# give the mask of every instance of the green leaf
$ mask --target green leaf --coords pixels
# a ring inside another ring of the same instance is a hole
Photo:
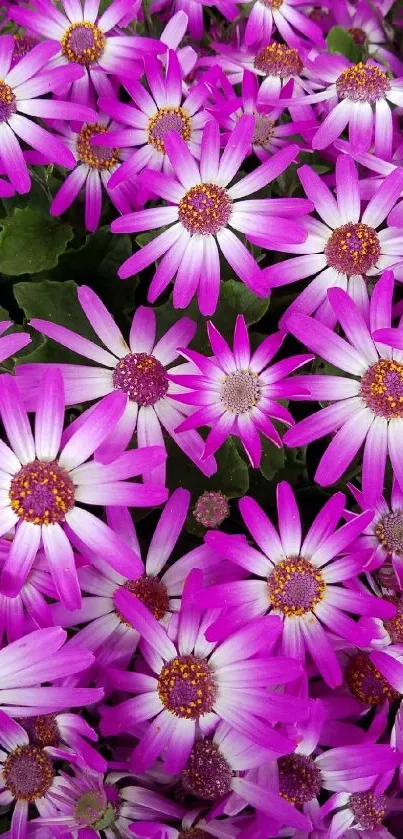
[[[285,455],[284,448],[279,448],[265,438],[262,437],[262,457],[260,466],[260,470],[262,474],[266,479],[271,481],[278,471],[284,467],[285,461]]]
[[[45,319],[66,327],[79,334],[99,344],[98,339],[87,319],[78,301],[76,283],[70,280],[63,283],[45,280],[39,283],[21,282],[14,285],[14,294],[17,302],[23,311],[27,319],[36,318]],[[65,363],[88,364],[88,360],[66,348],[62,345],[49,339],[42,338],[39,346],[33,352],[25,354],[18,363],[46,362],[50,363],[54,362]]]
[[[73,237],[73,230],[69,225],[51,217],[48,213],[43,213],[28,207],[22,209],[18,208],[8,217],[1,219],[2,231],[0,235],[0,268],[3,273],[13,276],[24,274],[32,274],[55,267],[59,257],[66,249],[67,244]]]
[[[167,486],[173,491],[176,487],[181,486],[189,490],[192,494],[194,501],[205,491],[221,491],[227,498],[240,497],[247,492],[249,485],[249,476],[247,464],[240,455],[235,444],[232,439],[228,439],[216,454],[217,466],[217,472],[209,478],[205,477],[189,460],[176,445],[169,440],[166,441],[169,455],[167,463]]]
[[[363,54],[363,46],[355,43],[351,34],[345,29],[339,26],[335,26],[330,31],[326,39],[329,52],[332,53],[336,53],[344,55],[348,60],[354,63],[357,63],[362,60]]]

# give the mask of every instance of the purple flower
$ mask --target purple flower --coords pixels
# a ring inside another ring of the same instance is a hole
[[[67,634],[59,626],[35,631],[11,643],[0,651],[0,704],[2,721],[4,716],[21,717],[29,717],[57,712],[68,708],[91,704],[98,701],[103,695],[103,689],[71,687],[67,684],[60,685],[60,680],[85,671],[94,661],[93,655],[85,649],[71,649],[67,644],[63,647]],[[57,685],[52,685],[55,680]]]
[[[13,34],[14,42],[14,47],[12,60],[11,67],[13,67],[39,43],[38,39],[37,39],[30,35],[24,34]]]
[[[234,0],[214,0],[214,3],[209,0],[152,0],[150,7],[151,14],[156,14],[163,7],[170,7],[172,1],[172,6],[169,10],[169,18],[175,16],[179,11],[183,11],[186,15],[188,20],[188,28],[192,39],[199,40],[203,38],[205,31],[203,19],[203,9],[204,5],[209,7],[214,5],[227,20],[233,21],[239,16],[239,8]]]
[[[106,74],[137,77],[142,75],[142,60],[144,54],[156,54],[165,52],[166,48],[158,39],[146,38],[136,34],[122,35],[116,27],[124,20],[128,12],[133,12],[133,0],[114,0],[103,13],[99,15],[100,0],[82,5],[81,0],[67,0],[61,3],[63,11],[55,8],[51,0],[38,0],[34,9],[30,9],[19,6],[13,6],[10,13],[12,19],[31,32],[52,40],[52,72],[57,67],[64,67],[65,72],[69,64],[81,70],[80,77],[66,77],[66,82],[72,81],[71,97],[74,101],[95,104],[100,88],[104,90],[107,83]],[[109,90],[113,93],[113,85],[109,82]],[[84,117],[85,122],[92,120]]]
[[[265,98],[259,85],[256,75],[249,70],[244,70],[242,82],[242,98],[238,97],[224,74],[221,79],[222,93],[218,87],[213,87],[211,92],[214,97],[214,107],[209,106],[208,110],[218,120],[228,140],[238,121],[243,114],[251,114],[255,116],[255,123],[252,144],[253,151],[262,162],[277,151],[289,145],[291,139],[295,142],[296,135],[311,136],[313,130],[317,124],[314,114],[310,106],[302,107],[296,107],[288,106],[291,116],[291,122],[281,122],[280,119],[286,107],[282,102],[282,96],[287,94],[287,89],[283,88],[280,92],[276,106],[265,104]]]
[[[102,188],[104,188],[108,196],[118,211],[122,213],[130,212],[131,206],[131,194],[133,185],[127,182],[112,190],[109,182],[125,154],[118,148],[112,148],[102,145],[93,146],[91,142],[93,137],[105,137],[111,120],[103,114],[99,114],[95,123],[84,124],[79,131],[74,131],[67,123],[59,129],[66,145],[71,151],[76,161],[76,167],[68,176],[54,197],[50,209],[52,215],[57,216],[64,212],[75,200],[84,186],[85,190],[85,226],[87,230],[94,231],[98,228],[102,209]]]
[[[100,398],[115,391],[125,395],[124,409],[119,422],[96,448],[96,457],[105,462],[109,462],[122,453],[137,430],[137,443],[140,448],[151,445],[164,446],[162,427],[191,460],[208,476],[217,471],[214,457],[201,462],[204,444],[200,435],[195,431],[179,434],[175,430],[190,409],[179,410],[171,395],[175,389],[169,379],[171,373],[187,370],[187,366],[171,366],[179,355],[178,346],[186,346],[195,334],[196,324],[188,318],[181,318],[156,342],[156,314],[151,308],[139,307],[133,317],[128,345],[112,317],[98,296],[89,287],[81,286],[78,290],[79,301],[92,327],[107,350],[67,329],[45,320],[33,319],[30,324],[49,337],[101,366],[90,366],[63,364],[57,366],[63,377],[66,405],[72,405]],[[54,365],[29,364],[17,367],[18,382],[29,410],[35,407],[44,370]],[[160,483],[165,483],[165,462],[160,458],[159,464],[144,468],[148,479]],[[88,415],[84,414],[72,426],[77,429]]]
[[[301,421],[285,433],[284,442],[291,446],[304,445],[331,433],[336,432],[320,461],[314,479],[322,486],[330,485],[341,477],[364,443],[362,480],[366,503],[371,506],[382,494],[387,454],[390,459],[397,481],[403,486],[402,432],[403,428],[403,356],[400,350],[392,351],[383,344],[374,341],[370,334],[390,325],[393,284],[393,274],[386,271],[375,287],[369,305],[369,327],[355,302],[342,289],[333,288],[328,291],[329,302],[345,334],[343,339],[326,326],[305,315],[294,313],[287,319],[287,327],[291,333],[321,357],[348,375],[313,375],[301,378],[300,384],[311,393],[299,398],[333,403]]]
[[[30,189],[30,178],[24,156],[17,137],[44,155],[48,161],[70,168],[74,167],[74,158],[63,142],[26,116],[60,120],[70,119],[91,121],[94,117],[94,111],[86,106],[58,100],[39,98],[44,94],[74,79],[81,79],[82,69],[77,67],[49,69],[49,62],[57,50],[57,45],[49,41],[36,46],[11,69],[14,45],[13,35],[1,35],[0,40],[0,127],[1,163],[12,184],[19,193],[27,193]]]
[[[305,0],[263,0],[255,0],[248,14],[248,19],[245,32],[245,43],[248,45],[265,42],[269,42],[272,36],[273,26],[277,29],[284,41],[291,47],[298,47],[301,43],[301,37],[295,33],[301,33],[303,37],[314,43],[318,47],[322,48],[326,46],[320,27],[303,11],[299,11],[296,7],[305,5]]]
[[[189,375],[177,374],[171,377],[174,382],[188,388],[190,392],[179,393],[174,397],[180,402],[201,407],[182,422],[176,431],[181,432],[207,425],[213,426],[206,440],[203,458],[214,454],[231,434],[239,436],[252,465],[258,468],[261,458],[261,433],[278,447],[282,445],[280,435],[272,422],[273,418],[289,425],[293,424],[292,415],[278,400],[298,397],[300,390],[298,379],[285,377],[314,357],[309,355],[294,356],[268,366],[274,355],[279,349],[285,337],[284,333],[279,332],[268,336],[251,356],[248,332],[244,317],[239,314],[235,326],[233,352],[211,321],[207,326],[209,339],[214,355],[208,358],[193,350],[184,350],[182,354],[197,366],[199,372]]]
[[[96,732],[79,714],[65,713],[53,713],[27,717],[23,722],[32,744],[40,748],[51,747],[53,757],[63,757],[67,754],[70,758],[71,762],[80,765],[84,765],[91,770],[99,772],[105,771],[107,765],[105,760],[87,741],[95,742],[99,739]]]
[[[398,198],[403,188],[403,170],[397,170],[388,175],[362,213],[359,182],[355,164],[348,155],[339,155],[336,164],[336,200],[319,175],[307,166],[301,167],[298,172],[302,185],[323,221],[309,218],[301,222],[307,233],[306,241],[301,245],[285,246],[279,243],[278,250],[301,255],[262,270],[261,281],[271,287],[282,286],[292,282],[316,275],[283,315],[279,326],[284,326],[290,312],[302,312],[307,315],[317,312],[317,317],[331,327],[336,323],[335,313],[327,298],[327,290],[337,285],[348,291],[368,319],[368,296],[365,277],[373,277],[403,258],[403,247],[399,230],[392,228],[378,230]]]
[[[208,638],[217,639],[239,623],[245,623],[272,610],[281,615],[283,626],[281,648],[283,653],[304,661],[307,649],[327,683],[334,687],[342,682],[342,674],[326,629],[340,637],[365,646],[372,636],[344,613],[348,613],[392,618],[396,610],[393,605],[365,593],[359,595],[342,586],[344,580],[360,574],[367,558],[367,550],[346,556],[353,541],[364,529],[373,516],[371,511],[363,513],[336,531],[337,524],[343,513],[345,497],[341,492],[332,496],[320,511],[303,540],[299,511],[290,484],[281,481],[277,488],[279,533],[252,497],[241,498],[239,506],[243,520],[260,549],[251,548],[243,536],[210,531],[204,539],[217,553],[247,570],[252,578],[208,588],[198,594],[198,602],[208,608],[220,608],[225,601],[225,607],[220,617],[208,631]]]
[[[132,766],[141,771],[149,767],[161,753],[165,753],[164,771],[174,775],[182,770],[188,759],[197,734],[212,731],[221,719],[252,742],[279,754],[289,753],[295,744],[277,729],[273,730],[269,722],[288,722],[307,717],[309,705],[305,700],[270,690],[268,686],[295,680],[302,671],[297,662],[285,660],[279,673],[277,658],[268,656],[268,652],[277,638],[281,628],[281,621],[274,615],[253,620],[220,644],[208,642],[204,634],[217,612],[209,611],[202,617],[197,604],[196,587],[200,588],[201,571],[194,569],[188,577],[182,597],[181,609],[177,617],[177,632],[175,642],[139,600],[123,589],[116,594],[116,605],[142,636],[141,651],[153,675],[140,672],[125,672],[112,668],[107,671],[108,685],[137,695],[116,707],[104,707],[101,725],[101,732],[107,736],[130,730],[140,722],[150,720],[149,725],[132,754]]]
[[[195,161],[183,139],[173,131],[165,136],[164,143],[176,178],[149,169],[142,172],[139,178],[149,189],[170,202],[169,206],[156,207],[124,216],[112,223],[113,232],[136,232],[169,225],[167,229],[123,263],[118,272],[122,279],[139,272],[163,255],[148,291],[148,300],[153,303],[175,277],[173,300],[175,308],[186,308],[197,291],[200,310],[203,315],[211,315],[215,311],[219,294],[220,269],[218,245],[224,256],[241,280],[258,295],[266,296],[259,279],[257,263],[250,252],[230,228],[242,233],[264,237],[265,247],[275,248],[278,242],[301,242],[307,237],[301,226],[292,219],[310,211],[311,203],[302,199],[284,199],[238,200],[259,190],[281,174],[297,156],[299,149],[295,144],[281,151],[231,187],[229,185],[249,151],[254,129],[254,117],[245,114],[239,121],[219,161],[220,134],[217,122],[210,119],[203,131],[200,165]]]
[[[151,56],[144,60],[145,73],[150,93],[140,81],[125,80],[124,84],[134,104],[124,103],[115,98],[103,96],[99,100],[99,107],[121,124],[120,128],[110,131],[102,140],[107,146],[130,147],[139,147],[120,167],[111,179],[111,187],[114,188],[146,167],[163,171],[167,174],[172,174],[172,168],[166,153],[164,140],[166,133],[176,130],[184,140],[193,156],[200,157],[202,130],[209,115],[203,108],[209,90],[202,81],[192,87],[191,91],[184,96],[182,92],[183,74],[176,53],[169,49],[165,74],[161,63]],[[101,142],[100,138],[93,138],[92,145],[96,148]]]
[[[29,574],[19,593],[12,598],[0,593],[0,631],[9,643],[23,636],[30,629],[44,628],[54,625],[50,605],[46,598],[57,600],[58,595],[43,551],[39,551],[32,566]],[[3,568],[8,559],[12,544],[12,535],[0,539],[0,568]]]
[[[201,545],[182,556],[167,567],[185,522],[189,507],[190,495],[187,491],[179,488],[172,494],[163,511],[150,542],[144,562],[133,568],[133,574],[130,580],[111,568],[106,561],[92,555],[88,556],[92,564],[77,570],[81,590],[86,593],[80,608],[72,611],[59,604],[54,605],[51,611],[54,622],[65,627],[87,624],[70,639],[70,645],[81,646],[97,653],[97,668],[101,669],[116,659],[129,661],[139,640],[139,634],[116,606],[116,596],[121,589],[126,590],[141,601],[164,626],[168,627],[173,614],[178,611],[183,587],[188,574],[192,568],[201,568],[207,579],[212,581],[223,576],[223,565],[215,552],[206,545]],[[141,550],[130,514],[127,509],[110,507],[107,512],[109,524],[117,535],[126,542],[137,556],[141,557]]]
[[[220,810],[230,815],[249,805],[264,813],[279,824],[304,830],[310,830],[310,820],[277,792],[272,792],[263,781],[256,781],[256,770],[268,764],[272,757],[267,749],[252,743],[225,723],[220,722],[212,739],[197,740],[193,746],[186,764],[181,773],[181,783],[184,790],[199,799],[211,802],[221,802]],[[284,665],[280,656],[277,660],[279,676]]]
[[[31,338],[29,334],[25,332],[15,332],[8,335],[2,335],[12,325],[12,321],[0,321],[0,363],[6,360],[17,353],[31,342]],[[14,192],[11,186],[2,181],[1,180],[0,193],[3,184],[10,188],[9,194],[1,197],[9,197]]]
[[[17,526],[9,554],[2,570],[0,581],[2,593],[12,597],[18,593],[26,580],[39,549],[43,547],[59,597],[68,608],[78,608],[81,598],[74,556],[69,537],[70,533],[83,541],[88,548],[94,550],[120,572],[131,571],[139,560],[133,552],[109,527],[91,513],[81,508],[79,504],[151,506],[165,502],[168,492],[163,486],[143,486],[124,480],[159,462],[165,457],[161,447],[126,452],[112,464],[106,465],[87,460],[122,415],[126,404],[122,393],[113,393],[95,408],[78,429],[62,438],[65,404],[60,373],[56,369],[47,371],[42,381],[36,409],[34,437],[15,381],[8,375],[2,376],[0,395],[0,413],[11,447],[2,441],[0,445],[1,487],[0,536]]]
[[[349,31],[355,44],[359,46],[364,46],[370,56],[377,62],[382,61],[386,67],[390,67],[394,75],[401,75],[403,71],[403,62],[392,52],[384,47],[389,44],[384,23],[384,18],[392,4],[393,0],[388,0],[381,11],[379,2],[373,7],[366,0],[362,0],[352,7],[346,0],[334,0],[332,8],[338,25]]]
[[[41,817],[35,820],[35,826],[51,829],[52,836],[59,832],[68,835],[88,836],[92,839],[101,835],[116,835],[115,831],[121,836],[130,837],[129,826],[138,820],[151,820],[160,817],[170,820],[181,819],[184,809],[178,804],[169,800],[154,789],[149,789],[131,781],[123,785],[117,783],[122,776],[113,774],[105,776],[74,767],[74,775],[60,773],[48,794],[46,808],[41,808]]]
[[[309,64],[315,82],[325,88],[321,91],[307,96],[303,101],[307,103],[328,102],[330,110],[312,140],[312,148],[320,150],[325,149],[341,135],[347,126],[349,127],[349,141],[356,152],[367,152],[374,141],[376,154],[387,159],[391,156],[393,127],[390,103],[399,106],[403,105],[402,78],[394,79],[374,61],[370,60],[365,63],[352,64],[343,55],[323,53]]]

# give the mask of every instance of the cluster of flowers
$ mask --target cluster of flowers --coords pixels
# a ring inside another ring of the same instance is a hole
[[[143,9],[137,0],[114,0],[101,9],[99,0],[34,0],[29,4],[3,0],[0,45],[0,198],[29,193],[32,179],[51,165],[57,183],[49,213],[63,215],[75,200],[85,203],[85,229],[97,231],[105,201],[114,206],[113,234],[149,234],[119,269],[121,280],[140,274],[151,305],[172,286],[172,326],[160,335],[154,308],[138,305],[126,338],[94,289],[81,284],[77,299],[95,340],[49,320],[32,318],[29,333],[0,322],[0,362],[16,357],[38,334],[54,342],[56,363],[24,363],[24,353],[0,380],[0,788],[1,824],[11,839],[131,839],[267,839],[278,836],[305,839],[399,839],[403,794],[403,321],[398,282],[403,280],[403,160],[399,119],[403,105],[403,65],[392,40],[401,23],[389,0],[255,0],[244,6],[231,0],[154,0]],[[306,526],[291,484],[282,479],[276,486],[278,521],[273,521],[252,496],[243,496],[230,514],[227,498],[207,483],[217,471],[216,455],[231,434],[253,470],[261,466],[263,446],[301,450],[324,437],[314,479],[322,506]],[[250,337],[244,315],[236,317],[232,348],[214,324],[223,268],[229,268],[251,293],[265,299],[278,287],[287,286],[287,303],[274,292],[280,314],[276,333]],[[206,491],[196,501],[182,486],[168,494],[166,465],[170,446],[179,447],[205,478]],[[131,510],[162,507],[146,551],[137,536]],[[206,323],[209,351],[192,348],[197,323],[175,311],[187,308],[194,297]],[[202,535],[186,554],[182,537],[191,509]],[[73,351],[84,363],[57,363],[57,347]],[[355,62],[330,46],[339,37],[359,58]],[[301,411],[294,423],[289,400]],[[282,353],[284,341],[299,354]]]

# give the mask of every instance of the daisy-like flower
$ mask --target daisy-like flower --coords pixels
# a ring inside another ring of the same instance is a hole
[[[46,806],[41,808],[41,818],[35,819],[33,827],[50,829],[51,835],[67,835],[111,839],[118,834],[126,839],[133,839],[129,828],[135,822],[163,818],[173,821],[180,819],[183,815],[183,807],[179,804],[169,800],[154,789],[149,789],[133,782],[122,786],[117,784],[123,776],[114,772],[104,776],[98,773],[91,773],[80,768],[74,767],[74,775],[62,772],[56,777],[47,797]]]
[[[121,393],[113,393],[98,405],[66,442],[62,441],[65,404],[61,374],[56,368],[44,374],[36,407],[34,437],[20,394],[13,378],[8,375],[3,376],[0,397],[0,413],[11,447],[2,441],[0,445],[1,487],[0,536],[17,527],[10,551],[1,573],[0,583],[2,592],[9,596],[17,595],[27,578],[39,549],[43,547],[59,597],[70,608],[78,608],[81,598],[73,550],[68,535],[70,531],[122,573],[132,570],[140,560],[127,545],[103,522],[76,504],[152,506],[165,502],[168,492],[163,486],[145,486],[125,482],[126,478],[142,472],[143,466],[149,467],[160,462],[165,456],[161,447],[127,452],[109,466],[86,461],[122,416],[126,400]]]
[[[122,213],[128,213],[132,206],[130,198],[133,185],[127,181],[114,190],[110,188],[109,181],[125,156],[125,152],[118,148],[101,145],[92,145],[92,137],[105,137],[109,127],[117,127],[102,113],[97,116],[97,122],[83,125],[79,131],[73,131],[68,123],[59,128],[66,145],[70,149],[76,160],[76,167],[67,177],[55,196],[50,207],[50,213],[55,216],[62,214],[75,200],[84,186],[85,192],[85,226],[87,230],[94,231],[98,228],[102,209],[102,188],[104,188],[108,196],[118,211]]]
[[[339,155],[336,164],[336,199],[318,174],[306,165],[298,170],[299,177],[307,195],[314,203],[317,212],[323,221],[310,218],[301,221],[307,233],[307,239],[302,245],[284,246],[280,244],[277,250],[300,255],[288,261],[283,261],[262,270],[261,283],[266,283],[268,288],[286,285],[295,281],[316,275],[286,311],[280,321],[281,328],[285,325],[290,314],[296,312],[310,315],[315,312],[319,319],[332,327],[336,321],[335,313],[327,298],[327,289],[340,285],[355,300],[367,320],[369,300],[365,279],[381,273],[384,269],[403,259],[403,245],[399,230],[394,227],[379,229],[398,198],[403,188],[403,168],[390,173],[362,212],[359,181],[355,164],[348,155]]]
[[[60,680],[85,671],[93,664],[94,656],[86,649],[70,649],[67,644],[63,647],[67,634],[58,626],[35,631],[11,643],[0,651],[0,708],[10,717],[30,717],[58,712],[68,708],[92,704],[103,697],[103,689],[69,687],[67,684],[60,685]],[[56,680],[57,685],[52,684]]]
[[[252,144],[253,151],[262,162],[277,151],[289,145],[291,137],[294,142],[298,135],[305,136],[314,129],[317,124],[312,111],[310,119],[309,114],[305,114],[298,119],[292,119],[288,122],[279,122],[285,108],[282,103],[282,95],[288,93],[285,87],[279,94],[277,106],[267,105],[261,93],[256,75],[245,69],[242,81],[242,98],[238,97],[227,79],[222,79],[222,94],[218,87],[211,90],[214,97],[214,107],[209,106],[209,111],[219,122],[228,138],[231,134],[242,114],[248,113],[255,116],[255,123]],[[290,114],[294,109],[289,106]]]
[[[9,643],[23,636],[30,627],[34,629],[54,626],[49,600],[58,600],[58,595],[43,551],[39,551],[28,576],[18,595],[12,598],[0,593],[0,625],[1,641],[4,636]],[[12,536],[0,539],[0,568],[2,569],[7,561],[12,546]]]
[[[197,740],[193,746],[186,764],[181,774],[181,785],[186,792],[205,802],[222,802],[223,812],[231,815],[249,805],[266,814],[283,826],[309,830],[311,826],[308,818],[278,793],[274,793],[267,788],[267,784],[260,784],[255,782],[250,771],[269,763],[272,758],[269,751],[252,743],[225,723],[220,722],[212,739]],[[279,677],[284,666],[283,660],[277,657]],[[293,666],[298,678],[298,664],[294,661]],[[286,667],[290,666],[289,660]]]
[[[284,41],[291,47],[298,47],[301,43],[301,35],[321,49],[326,46],[321,29],[306,13],[305,9],[299,11],[298,6],[306,6],[305,0],[255,0],[248,14],[248,19],[245,32],[245,41],[247,45],[270,41],[272,35],[273,27],[277,29]]]
[[[207,457],[216,452],[231,434],[238,435],[254,468],[258,467],[261,459],[261,434],[278,446],[282,446],[281,437],[272,422],[273,418],[289,425],[293,424],[292,416],[286,408],[278,402],[282,399],[297,398],[301,391],[297,378],[286,378],[289,374],[312,359],[313,355],[302,355],[294,356],[268,366],[284,340],[285,334],[280,332],[269,335],[251,356],[249,337],[244,317],[238,314],[235,326],[233,352],[210,320],[207,325],[208,335],[213,353],[213,357],[206,357],[193,350],[184,350],[183,354],[199,369],[196,374],[182,376],[178,374],[172,377],[173,381],[190,390],[174,396],[179,402],[195,406],[195,412],[182,422],[177,431],[184,431],[206,425],[213,426],[206,441],[203,457]]]
[[[249,546],[245,538],[212,531],[204,539],[217,553],[249,571],[252,579],[230,582],[225,589],[225,608],[221,617],[208,632],[209,639],[222,636],[226,626],[230,628],[273,610],[281,615],[283,626],[281,648],[284,655],[290,655],[304,661],[305,651],[309,652],[327,683],[334,687],[342,682],[341,670],[328,635],[328,631],[355,643],[368,644],[371,636],[345,613],[389,618],[394,616],[395,606],[369,594],[358,595],[342,585],[344,579],[360,574],[367,559],[368,551],[357,551],[350,556],[345,556],[355,538],[365,529],[374,514],[369,510],[336,530],[337,524],[343,513],[345,497],[341,492],[332,496],[319,513],[303,540],[299,511],[290,484],[281,481],[277,488],[279,533],[258,504],[249,496],[238,502],[242,518],[261,551]],[[221,608],[224,587],[219,584],[197,594],[198,602],[209,608]]]
[[[374,517],[359,537],[357,541],[357,548],[370,549],[370,555],[367,562],[367,570],[374,574],[376,582],[381,588],[393,593],[399,589],[403,590],[403,493],[396,479],[394,479],[389,504],[383,495],[374,503]],[[367,497],[369,491],[360,491],[349,483],[349,488],[359,506],[364,510],[368,509]],[[350,519],[354,514],[349,514]]]
[[[84,764],[93,771],[102,772],[107,768],[106,760],[88,743],[98,741],[98,734],[79,714],[66,713],[57,713],[45,714],[24,718],[24,726],[29,736],[31,743],[40,748],[51,747],[55,755],[57,750],[70,754],[73,763]]]
[[[287,431],[283,440],[289,446],[300,446],[336,431],[320,461],[314,479],[322,486],[328,486],[339,479],[364,443],[362,479],[366,502],[370,505],[376,502],[382,494],[386,461],[389,456],[397,481],[403,486],[402,432],[403,428],[403,356],[401,351],[391,349],[371,338],[370,329],[375,333],[390,324],[393,292],[393,273],[386,272],[376,285],[369,304],[369,326],[356,304],[342,289],[334,288],[328,291],[329,301],[345,334],[343,339],[326,326],[302,314],[292,314],[287,321],[288,330],[315,353],[349,376],[320,375],[302,376],[301,385],[311,393],[308,397],[304,395],[301,399],[333,403],[303,420]]]
[[[71,98],[78,102],[95,104],[100,85],[104,88],[106,75],[132,76],[139,77],[142,73],[142,61],[144,54],[156,54],[167,51],[165,45],[156,39],[146,38],[136,34],[124,35],[116,28],[129,12],[133,10],[133,0],[114,0],[100,16],[99,12],[100,2],[96,0],[92,3],[79,0],[66,0],[62,4],[62,11],[56,8],[50,0],[36,0],[35,7],[30,9],[20,6],[13,6],[10,15],[20,26],[25,27],[30,32],[49,39],[58,42],[52,53],[52,69],[61,65],[66,67],[70,64],[82,69],[80,76],[71,86]],[[114,88],[109,84],[111,94]]]
[[[208,581],[223,575],[220,559],[208,545],[200,545],[166,567],[181,533],[189,509],[190,493],[180,488],[172,494],[165,507],[149,544],[144,564],[133,569],[133,578],[128,579],[112,569],[106,562],[95,556],[90,557],[91,565],[78,570],[78,575],[81,591],[87,595],[83,599],[81,608],[71,611],[58,604],[52,607],[53,622],[65,627],[87,624],[76,633],[69,643],[97,653],[97,667],[102,668],[115,659],[130,659],[139,641],[138,633],[116,606],[116,594],[123,588],[139,599],[164,626],[168,627],[172,614],[178,611],[183,587],[188,574],[192,568],[201,568]],[[132,549],[140,558],[141,550],[130,514],[125,508],[108,508],[108,523],[114,530]]]
[[[384,21],[385,16],[392,6],[393,0],[388,0],[388,8],[378,9],[379,3],[376,9],[366,0],[360,0],[354,7],[344,0],[333,0],[332,5],[332,12],[338,25],[344,27],[352,37],[356,45],[366,47],[369,56],[373,57],[377,62],[381,61],[397,75],[401,75],[403,71],[403,64],[396,54],[385,48],[389,44]]]
[[[384,794],[390,780],[391,773],[387,772],[385,781],[378,782],[375,790],[372,779],[366,779],[366,784],[363,779],[359,792],[352,792],[350,782],[346,779],[344,783],[344,790],[333,795],[321,809],[321,815],[329,824],[327,836],[331,839],[337,839],[348,836],[351,829],[356,828],[359,837],[370,836],[376,839],[387,839],[391,836],[384,826],[384,822],[393,810],[401,811],[401,801],[389,795]]]
[[[308,96],[301,100],[306,104],[313,104],[319,102],[327,102],[331,109],[312,139],[312,148],[320,150],[327,148],[339,137],[347,126],[349,127],[349,140],[353,148],[358,152],[367,152],[374,141],[376,154],[387,159],[392,154],[392,141],[393,131],[391,103],[400,107],[403,103],[403,78],[394,79],[373,60],[352,64],[342,55],[324,53],[309,64],[315,82],[324,86],[323,90]]]
[[[304,700],[269,690],[267,686],[296,680],[296,662],[285,662],[280,674],[277,659],[267,654],[281,631],[281,619],[269,615],[253,621],[218,645],[207,641],[204,634],[216,612],[209,611],[202,617],[195,595],[202,573],[194,568],[188,577],[183,593],[176,640],[172,641],[164,628],[137,598],[133,598],[128,591],[121,590],[116,595],[116,605],[142,636],[141,651],[153,675],[110,668],[107,672],[108,683],[120,691],[125,690],[137,695],[116,707],[104,707],[100,730],[107,736],[130,730],[141,721],[150,720],[149,725],[132,754],[132,765],[138,771],[145,771],[163,751],[165,772],[176,774],[185,766],[197,735],[211,731],[222,719],[238,732],[269,751],[284,754],[293,751],[294,743],[277,729],[272,728],[270,722],[287,722],[308,716],[309,703]]]
[[[184,97],[182,91],[183,75],[176,53],[169,49],[165,73],[160,62],[151,57],[144,59],[145,73],[149,89],[149,93],[140,81],[125,81],[125,86],[132,99],[133,104],[124,103],[115,98],[100,97],[99,107],[121,124],[121,129],[110,129],[105,137],[92,139],[92,148],[97,149],[99,143],[109,146],[128,147],[137,148],[118,169],[111,179],[112,188],[124,182],[138,172],[147,167],[171,174],[172,168],[166,153],[164,139],[166,134],[176,130],[186,143],[193,156],[200,157],[202,129],[209,116],[203,107],[208,94],[208,89],[203,81],[196,83]]]
[[[74,157],[63,142],[27,117],[42,117],[54,120],[74,119],[80,121],[94,119],[94,111],[87,106],[53,99],[39,98],[62,84],[66,84],[73,79],[80,79],[83,71],[78,67],[58,68],[49,72],[49,62],[57,50],[57,46],[52,42],[39,43],[11,69],[15,41],[11,35],[1,35],[0,43],[0,157],[3,168],[16,190],[21,193],[29,192],[31,182],[28,170],[18,138],[45,156],[48,161],[70,168],[74,167]]]
[[[153,303],[175,277],[173,300],[175,308],[186,308],[197,291],[200,311],[205,315],[213,315],[218,301],[220,281],[219,248],[239,278],[258,295],[266,296],[260,283],[255,259],[231,228],[250,237],[255,234],[264,237],[265,246],[275,248],[278,242],[303,242],[306,236],[297,219],[311,207],[311,203],[302,199],[278,199],[242,200],[265,186],[284,171],[298,155],[298,146],[292,145],[275,155],[233,186],[229,186],[250,149],[254,128],[254,118],[247,114],[240,119],[219,160],[220,135],[217,122],[210,119],[203,131],[200,165],[195,161],[184,140],[173,131],[165,136],[165,147],[176,177],[171,177],[146,168],[139,177],[150,190],[171,202],[169,206],[157,207],[123,216],[112,223],[112,232],[136,232],[169,225],[167,229],[124,262],[118,271],[120,278],[126,278],[141,271],[157,259],[162,257],[149,288],[148,300]]]
[[[174,441],[207,477],[217,470],[214,457],[201,462],[204,442],[196,430],[178,435],[175,430],[188,411],[184,408],[180,411],[171,394],[178,389],[170,381],[170,374],[180,372],[181,366],[171,366],[179,355],[178,346],[187,346],[196,332],[196,324],[188,318],[181,318],[156,342],[156,319],[154,311],[146,307],[139,307],[133,317],[128,345],[112,317],[98,296],[89,287],[81,286],[78,290],[79,301],[92,327],[107,350],[64,327],[45,320],[33,319],[31,325],[49,337],[100,366],[91,366],[63,364],[57,366],[63,377],[66,405],[73,405],[100,398],[115,391],[125,396],[123,413],[120,420],[113,430],[106,431],[105,439],[96,446],[96,457],[107,463],[122,453],[137,430],[137,445],[141,448],[152,445],[164,446],[162,428],[167,431]],[[29,410],[35,407],[44,370],[54,365],[30,364],[18,367],[17,373],[19,385]],[[162,457],[158,466],[148,468],[144,463],[146,476],[159,484],[165,481],[165,467]],[[85,419],[85,413],[71,426],[77,429]]]

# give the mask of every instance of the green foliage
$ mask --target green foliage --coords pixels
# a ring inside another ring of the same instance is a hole
[[[68,243],[73,237],[73,231],[71,226],[51,217],[48,212],[40,212],[28,206],[24,208],[15,208],[11,215],[1,219],[2,231],[0,235],[0,268],[3,273],[13,276],[32,274],[55,267],[59,257],[66,249]]]
[[[351,34],[345,29],[339,26],[334,26],[330,31],[327,37],[327,45],[330,53],[337,53],[345,56],[350,61],[354,63],[360,62],[363,58],[364,51],[363,46],[355,43]]]

